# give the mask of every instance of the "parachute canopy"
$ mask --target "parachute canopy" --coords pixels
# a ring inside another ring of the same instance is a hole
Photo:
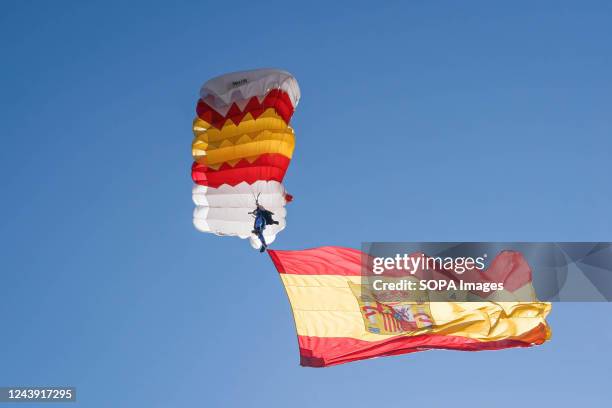
[[[274,218],[280,224],[267,226],[263,234],[267,243],[273,242],[278,232],[285,228],[285,204],[291,200],[282,183],[295,147],[295,134],[289,123],[300,97],[300,91],[296,80],[289,72],[273,69],[258,69],[227,74],[211,79],[202,86],[196,109],[197,115],[193,122],[194,139],[192,145],[193,164],[191,174],[195,184],[192,195],[196,207],[194,211],[194,226],[203,232],[248,238],[255,249],[260,247],[259,239],[253,234],[253,217],[249,213],[256,207],[256,200],[268,210],[274,212]]]

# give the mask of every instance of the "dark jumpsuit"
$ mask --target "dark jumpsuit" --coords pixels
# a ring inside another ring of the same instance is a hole
[[[255,215],[254,228],[253,232],[255,233],[261,242],[262,246],[260,249],[260,252],[264,252],[267,247],[263,234],[266,226],[269,225],[278,224],[278,221],[274,221],[272,217],[273,213],[267,210],[262,207],[258,207],[253,213]]]

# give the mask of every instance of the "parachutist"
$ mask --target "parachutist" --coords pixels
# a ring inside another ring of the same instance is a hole
[[[271,217],[275,214],[267,209],[260,204],[256,202],[256,209],[248,213],[254,215],[255,219],[254,224],[254,228],[251,232],[256,235],[259,239],[262,245],[259,252],[264,252],[267,247],[263,233],[267,225],[276,225],[280,224]]]

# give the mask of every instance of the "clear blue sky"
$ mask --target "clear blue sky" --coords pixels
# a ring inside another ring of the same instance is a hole
[[[273,247],[295,249],[324,245],[359,246],[361,241],[552,241],[611,240],[612,113],[612,5],[606,1],[477,2],[313,2],[140,2],[56,2],[4,1],[0,7],[0,29],[2,109],[1,189],[0,385],[76,385],[80,407],[239,407],[262,406],[323,407],[426,404],[430,406],[602,406],[609,402],[612,331],[609,304],[555,304],[550,319],[553,341],[539,348],[475,353],[437,351],[367,361],[326,369],[300,369],[292,317],[286,296],[268,257],[252,251],[245,241],[200,234],[191,225],[190,128],[199,87],[208,78],[228,71],[271,66],[290,70],[299,80],[303,96],[293,120],[298,146],[285,182],[296,198],[289,208],[288,226]]]

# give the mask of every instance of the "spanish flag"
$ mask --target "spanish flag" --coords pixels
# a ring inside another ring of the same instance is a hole
[[[268,250],[269,254],[279,273],[291,305],[298,337],[301,366],[325,367],[368,358],[397,355],[432,349],[446,349],[470,351],[489,350],[540,345],[550,338],[551,333],[545,319],[551,309],[550,303],[536,301],[498,302],[491,300],[464,302],[382,302],[365,292],[361,284],[363,252],[354,249],[339,247],[322,247],[308,250]],[[529,267],[519,253],[498,254],[497,264],[507,269],[525,271]],[[511,278],[513,273],[505,273]]]

